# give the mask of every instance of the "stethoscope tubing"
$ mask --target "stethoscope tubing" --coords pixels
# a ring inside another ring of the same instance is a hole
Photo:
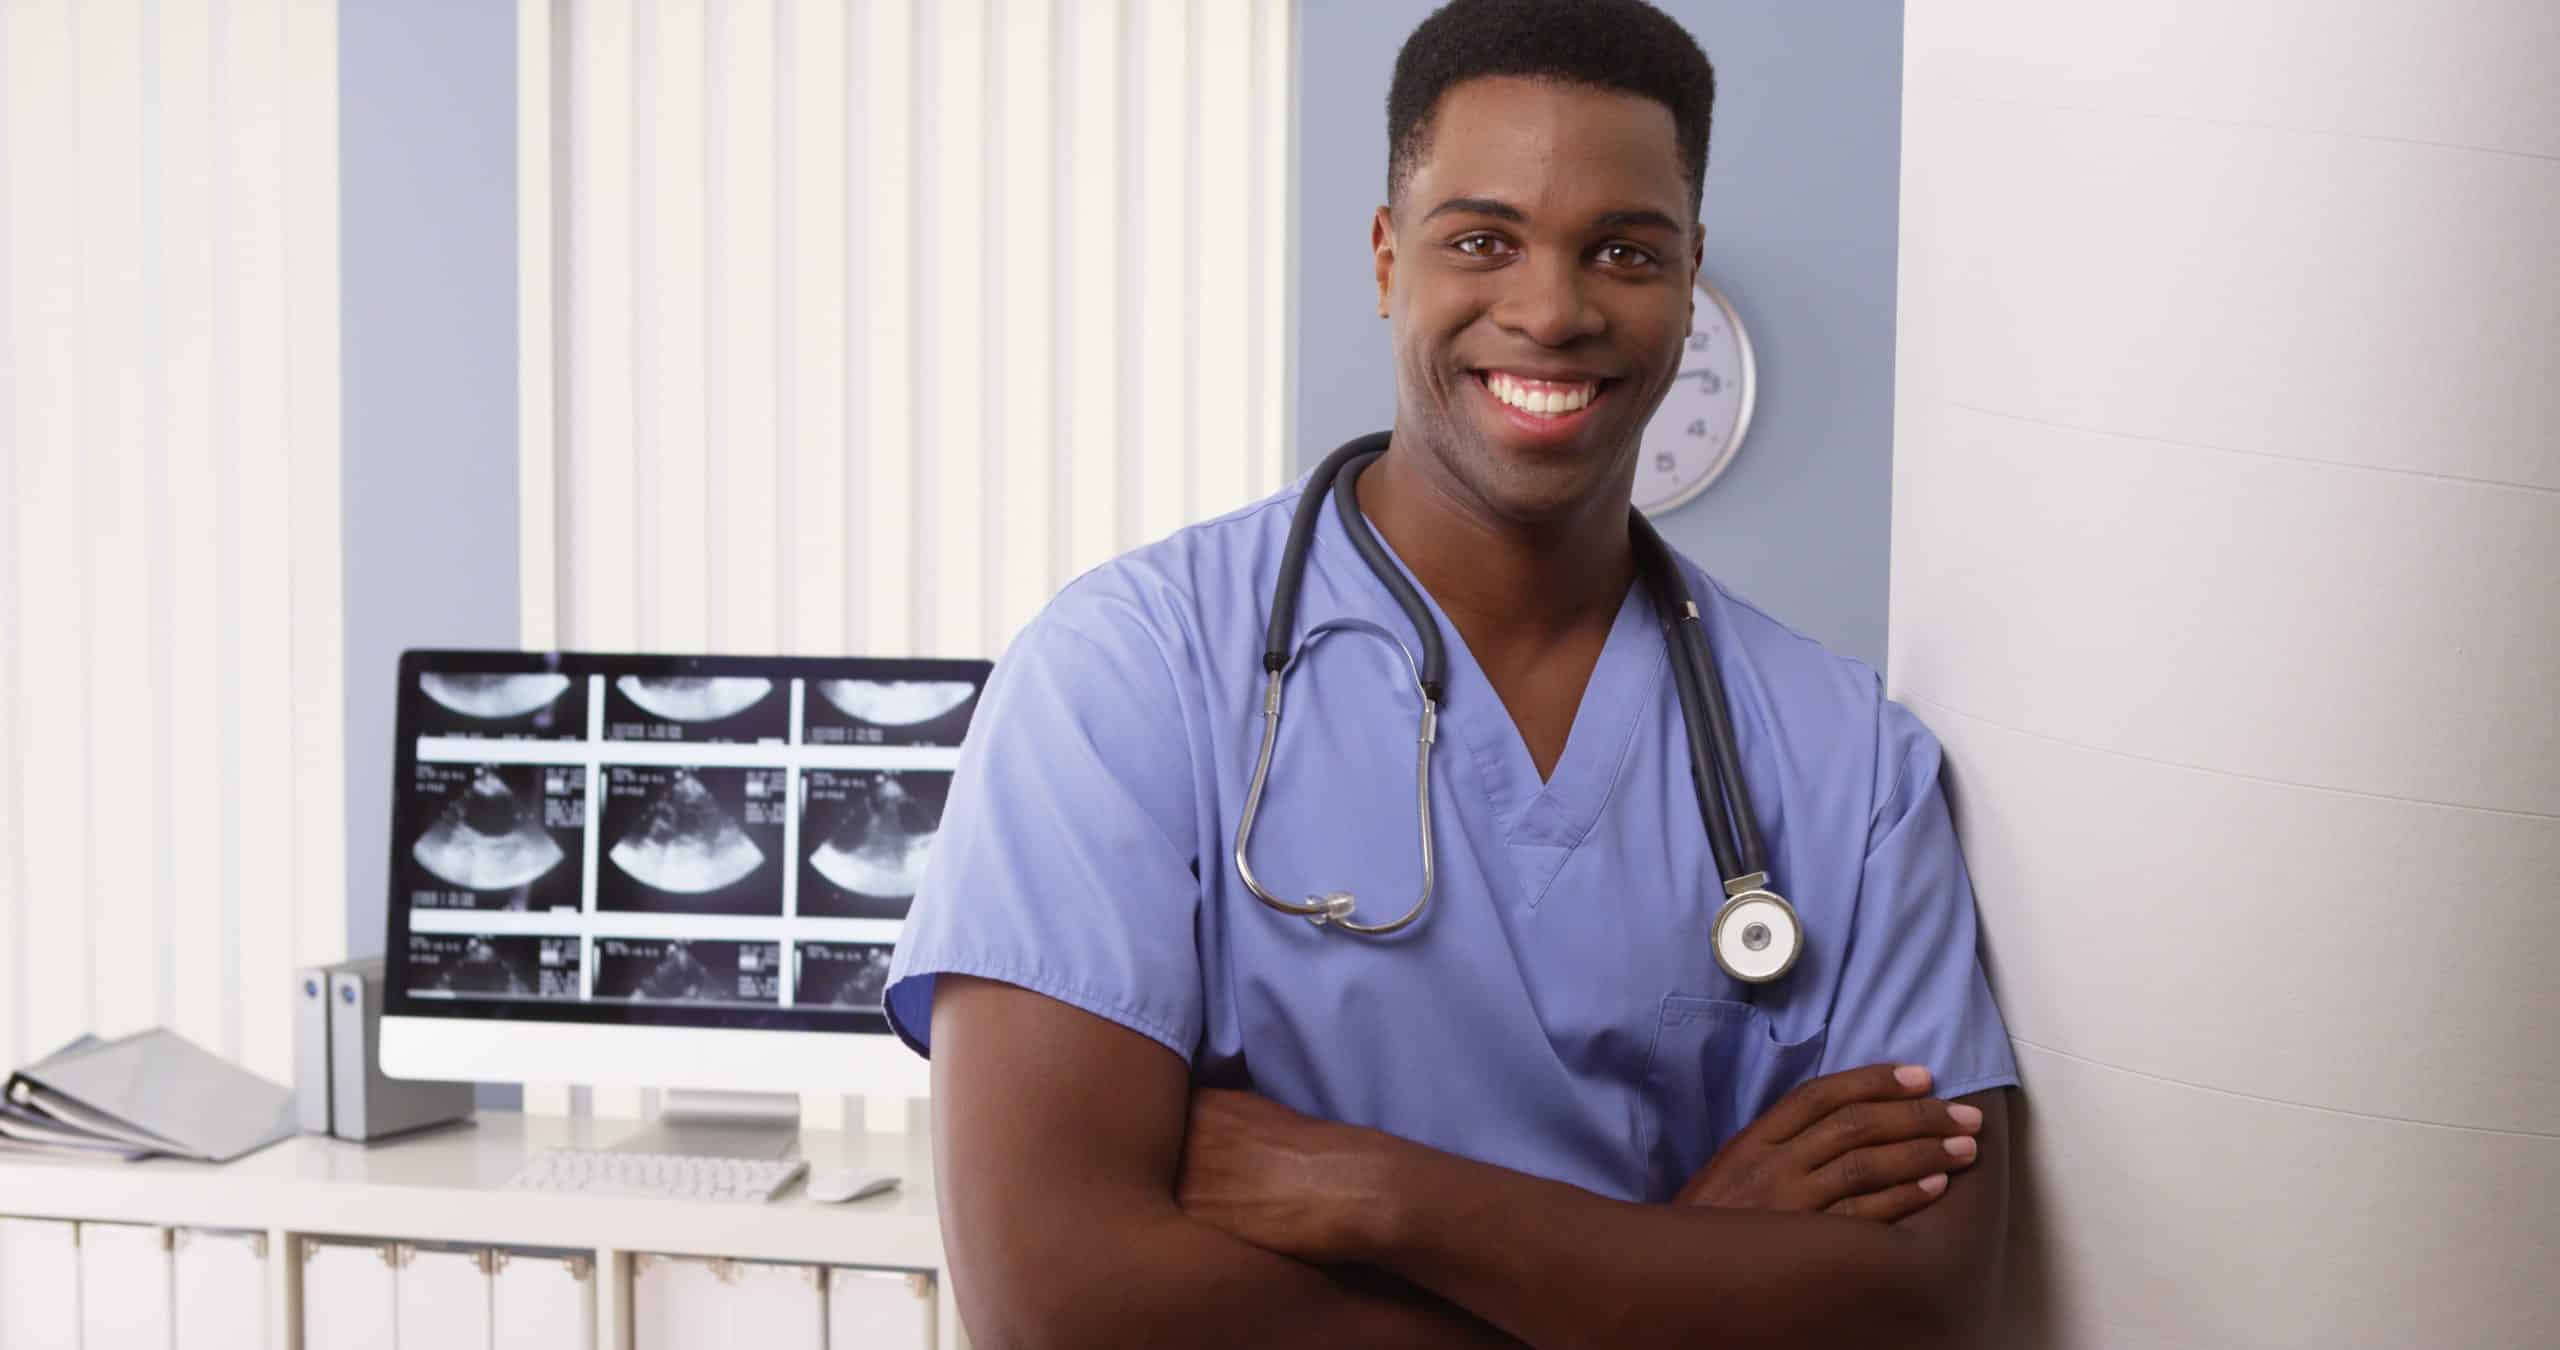
[[[1722,879],[1730,880],[1765,871],[1765,852],[1739,760],[1725,695],[1704,630],[1704,620],[1668,546],[1640,513],[1633,513],[1629,527],[1642,571],[1660,614],[1690,753],[1690,764],[1703,824]]]
[[[1661,621],[1672,681],[1681,711],[1691,779],[1705,830],[1720,878],[1743,876],[1710,739],[1712,725],[1701,707],[1703,698],[1683,627],[1690,600],[1662,582],[1660,568],[1648,566],[1646,580]],[[1637,535],[1638,549],[1658,548],[1662,545],[1648,528]]]
[[[1356,487],[1359,474],[1387,448],[1390,432],[1357,437],[1336,450],[1311,475],[1293,514],[1267,625],[1263,662],[1267,675],[1264,731],[1235,844],[1234,861],[1249,891],[1275,910],[1362,934],[1383,936],[1418,921],[1431,897],[1434,870],[1429,790],[1429,761],[1445,687],[1446,658],[1442,632],[1424,599],[1385,550],[1357,505]],[[1355,627],[1396,645],[1392,635],[1362,619],[1320,625],[1292,652],[1298,597],[1323,500],[1328,495],[1353,546],[1408,619],[1425,649],[1415,676],[1422,707],[1416,766],[1423,876],[1420,896],[1401,919],[1370,926],[1351,920],[1352,898],[1346,893],[1312,896],[1303,904],[1281,900],[1264,888],[1248,863],[1249,842],[1276,748],[1285,674],[1307,647],[1330,630]],[[1701,614],[1675,557],[1641,512],[1630,509],[1629,530],[1637,567],[1663,625],[1699,811],[1726,895],[1725,915],[1745,904],[1772,904],[1791,928],[1797,922],[1791,906],[1767,888],[1766,857],[1725,696]],[[1774,979],[1794,964],[1794,946],[1781,967],[1759,979]]]

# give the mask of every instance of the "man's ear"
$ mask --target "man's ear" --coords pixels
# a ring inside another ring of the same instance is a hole
[[[1698,279],[1701,273],[1703,253],[1703,223],[1693,222],[1691,231],[1690,284],[1688,289],[1689,331],[1694,332],[1695,309]]]
[[[1372,239],[1373,265],[1377,290],[1377,312],[1380,318],[1388,317],[1395,256],[1395,246],[1391,208],[1383,205],[1376,209],[1373,219]]]

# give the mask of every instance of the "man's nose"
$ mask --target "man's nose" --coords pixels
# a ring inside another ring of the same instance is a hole
[[[1605,318],[1587,290],[1589,280],[1575,259],[1552,254],[1524,260],[1524,265],[1511,269],[1512,285],[1497,308],[1495,318],[1502,325],[1543,346],[1559,347],[1600,334],[1605,328]]]

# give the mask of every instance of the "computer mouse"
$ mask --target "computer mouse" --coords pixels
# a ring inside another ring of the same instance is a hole
[[[812,1174],[805,1185],[810,1200],[820,1203],[840,1203],[885,1193],[897,1187],[902,1179],[896,1173],[847,1168]]]

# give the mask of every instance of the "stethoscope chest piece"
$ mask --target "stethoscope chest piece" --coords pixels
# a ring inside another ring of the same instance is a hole
[[[1754,984],[1771,982],[1786,974],[1796,962],[1803,947],[1803,930],[1793,906],[1775,892],[1765,888],[1765,874],[1754,874],[1727,883],[1732,892],[1717,914],[1712,931],[1712,945],[1719,968],[1734,979]]]

